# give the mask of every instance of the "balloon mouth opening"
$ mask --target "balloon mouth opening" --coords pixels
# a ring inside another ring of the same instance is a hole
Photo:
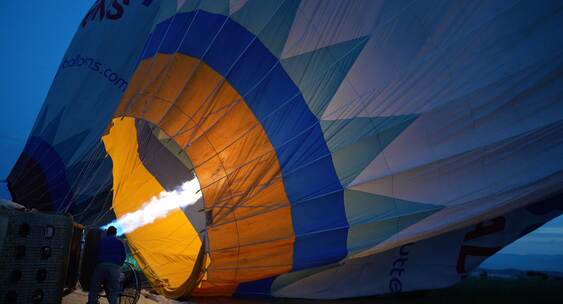
[[[113,191],[112,208],[116,219],[102,227],[116,226],[119,234],[126,235],[127,243],[133,256],[152,285],[161,293],[175,298],[184,295],[192,289],[199,275],[205,250],[201,229],[197,223],[204,223],[203,196],[191,161],[184,152],[182,146],[177,144],[173,136],[169,136],[153,123],[127,116],[114,118],[106,134],[102,138],[106,150],[113,163]],[[172,261],[166,257],[171,256],[183,257]]]
[[[105,230],[111,226],[116,227],[118,236],[122,236],[167,217],[172,213],[181,210],[190,222],[199,235],[200,239],[205,228],[206,216],[203,210],[203,196],[200,185],[190,158],[181,146],[170,136],[157,126],[147,121],[130,117],[115,118],[108,129],[108,134],[114,129],[122,129],[125,121],[129,124],[132,131],[126,137],[120,139],[137,145],[134,166],[141,166],[148,173],[147,175],[154,183],[158,185],[161,191],[153,191],[150,196],[138,201],[136,207],[125,212],[116,212],[116,219],[100,227]],[[120,191],[119,186],[114,186],[114,191]]]

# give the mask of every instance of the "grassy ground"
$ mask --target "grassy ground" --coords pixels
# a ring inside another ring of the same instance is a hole
[[[408,296],[404,299],[398,301],[380,302],[383,303],[431,303],[433,304],[444,303],[524,303],[528,304],[535,303],[563,303],[563,280],[547,280],[538,278],[528,279],[483,278],[473,277],[464,280],[455,286],[445,289],[430,291],[420,294],[416,299],[416,295]]]
[[[446,304],[491,303],[497,304],[504,303],[512,303],[535,304],[539,303],[554,304],[563,303],[563,279],[524,278],[516,279],[489,277],[469,277],[451,288],[414,293],[396,297],[375,297],[326,301],[283,299],[248,299],[214,298],[193,299],[188,302],[178,302],[161,298],[148,299],[144,298],[138,303],[185,303],[218,304],[226,303],[241,304],[262,304],[266,303],[281,304],[305,303],[314,304],[330,304],[334,303],[355,304]],[[85,303],[85,293],[78,292],[65,298],[63,304]]]
[[[452,287],[444,289],[413,293],[397,297],[375,297],[327,301],[318,301],[283,299],[256,300],[250,299],[193,299],[198,303],[218,304],[223,303],[249,304],[268,303],[308,303],[312,304],[319,303],[332,303],[359,304],[367,303],[380,304],[447,304],[491,303],[497,304],[504,303],[516,303],[535,304],[539,303],[554,304],[563,303],[563,280],[559,280],[535,278],[510,279],[486,277],[470,277]]]

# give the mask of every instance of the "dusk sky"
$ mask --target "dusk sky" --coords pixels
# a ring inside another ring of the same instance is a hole
[[[5,179],[18,157],[44,100],[62,58],[75,32],[80,21],[93,1],[89,0],[62,0],[54,2],[36,0],[32,1],[0,1],[0,38],[3,43],[0,49],[1,82],[0,89],[1,110],[0,119],[0,180]],[[559,217],[533,233],[506,248],[501,252],[517,254],[563,254],[563,217]],[[0,198],[6,194],[0,189]]]

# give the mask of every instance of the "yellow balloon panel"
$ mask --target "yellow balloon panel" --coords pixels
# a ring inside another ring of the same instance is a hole
[[[202,244],[194,228],[181,209],[177,209],[166,216],[127,234],[128,243],[136,259],[153,286],[165,294],[174,294],[187,280],[193,269]],[[134,118],[127,117],[122,119],[114,119],[108,134],[102,138],[106,149],[113,162],[113,210],[118,218],[128,213],[138,210],[153,197],[159,195],[164,189],[145,167],[141,161],[138,153],[137,132]]]

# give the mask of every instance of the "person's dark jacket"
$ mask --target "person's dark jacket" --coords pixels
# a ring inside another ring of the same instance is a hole
[[[115,264],[119,266],[123,265],[126,258],[126,254],[125,250],[124,245],[121,240],[120,240],[114,236],[108,236],[102,238],[98,244],[97,253],[98,263],[111,263]]]

